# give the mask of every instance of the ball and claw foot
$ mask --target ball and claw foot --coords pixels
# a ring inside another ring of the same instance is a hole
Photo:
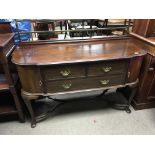
[[[128,106],[125,110],[129,115],[131,112],[131,111]]]
[[[32,123],[31,124],[31,128],[35,128],[36,127],[36,123],[34,122]]]

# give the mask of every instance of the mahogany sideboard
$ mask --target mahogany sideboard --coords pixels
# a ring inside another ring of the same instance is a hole
[[[17,47],[12,56],[12,62],[16,64],[18,72],[22,86],[22,96],[27,106],[31,116],[31,126],[35,127],[37,121],[33,110],[31,104],[31,100],[37,99],[40,96],[48,96],[56,94],[73,93],[97,90],[103,90],[113,88],[119,88],[127,86],[136,87],[138,82],[138,78],[140,70],[143,57],[146,53],[141,47],[140,45],[134,43],[134,39],[125,39],[103,40],[99,39],[60,42],[58,43],[24,43]],[[132,96],[130,100],[134,97]]]

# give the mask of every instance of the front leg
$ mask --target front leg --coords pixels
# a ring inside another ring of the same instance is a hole
[[[22,91],[21,90],[21,95],[27,107],[31,117],[31,126],[32,128],[36,127],[36,119],[33,108],[32,107],[32,102],[31,101],[36,99],[40,96],[34,95],[28,95],[24,93],[26,92]]]
[[[119,89],[116,91],[120,92],[126,97],[127,101],[127,105],[125,109],[125,110],[127,113],[131,113],[131,112],[130,108],[129,108],[134,97],[136,93],[137,89],[137,85],[133,85],[135,86],[128,86],[124,88]]]

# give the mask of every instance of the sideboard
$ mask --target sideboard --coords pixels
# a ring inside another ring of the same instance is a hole
[[[35,100],[40,96],[48,96],[56,94],[73,93],[90,91],[97,90],[103,90],[113,88],[119,88],[128,86],[136,88],[138,82],[138,78],[143,58],[146,53],[139,44],[135,44],[135,40],[131,38],[127,38],[125,39],[104,40],[100,39],[67,41],[57,43],[24,43],[17,47],[12,56],[12,62],[16,64],[18,72],[22,86],[22,96],[27,106],[31,116],[31,126],[35,128],[37,120],[35,114],[31,105],[31,100]],[[134,95],[135,89],[130,97],[130,103]]]

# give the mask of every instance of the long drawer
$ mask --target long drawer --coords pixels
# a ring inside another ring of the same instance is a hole
[[[75,77],[79,78],[77,77],[84,77],[85,75],[85,65],[61,65],[57,66],[49,66],[44,68],[43,72],[45,80],[46,81],[61,79],[71,78]]]
[[[125,80],[125,74],[119,74],[121,75],[109,76],[100,77],[77,79],[70,79],[54,81],[49,81],[45,83],[46,89],[47,89],[47,93],[53,93],[69,91],[77,90],[90,89],[95,88],[99,88],[118,85],[124,84]]]
[[[89,65],[88,70],[88,76],[93,76],[108,75],[112,75],[124,73],[126,72],[128,66],[128,62],[127,61],[123,61],[119,60],[120,61],[109,61],[99,62],[92,64]]]

